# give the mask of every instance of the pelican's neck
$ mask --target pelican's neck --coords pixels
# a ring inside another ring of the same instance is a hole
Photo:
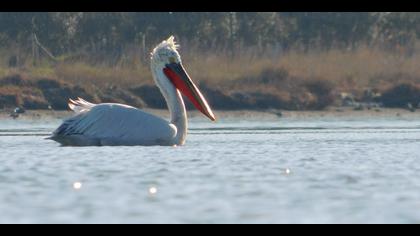
[[[153,75],[155,80],[156,84],[160,90],[166,101],[170,114],[171,123],[175,125],[177,129],[177,133],[174,139],[174,144],[179,145],[184,145],[187,133],[187,118],[186,109],[182,97],[180,93],[170,81],[165,76],[162,69],[152,66]]]

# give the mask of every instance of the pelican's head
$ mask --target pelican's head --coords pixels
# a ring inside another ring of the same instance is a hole
[[[181,58],[177,50],[179,46],[179,45],[176,44],[174,40],[174,36],[170,36],[168,39],[163,41],[155,47],[151,53],[151,59],[152,63],[156,66],[164,66],[169,63],[178,62],[176,63],[181,63]]]
[[[174,40],[174,36],[170,36],[168,39],[163,41],[158,45],[154,48],[151,54],[151,64],[152,70],[157,71],[159,74],[163,74],[165,76],[162,76],[165,81],[159,81],[162,77],[156,76],[154,77],[157,83],[164,85],[161,87],[165,87],[167,81],[173,86],[177,89],[183,94],[192,102],[194,106],[211,120],[215,121],[215,117],[213,113],[206,100],[197,87],[191,79],[184,68],[182,64],[181,58],[177,50],[178,46]]]

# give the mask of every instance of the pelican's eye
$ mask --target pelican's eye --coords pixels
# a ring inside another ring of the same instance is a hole
[[[175,57],[169,57],[169,62],[172,63],[176,63],[176,61]]]

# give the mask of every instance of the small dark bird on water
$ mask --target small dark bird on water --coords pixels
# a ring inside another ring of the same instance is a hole
[[[25,109],[20,107],[15,108],[14,111],[9,115],[14,119],[15,119],[19,117],[21,113],[22,114],[25,113]]]
[[[25,113],[25,109],[20,107],[16,107],[14,111],[14,113],[21,114]]]

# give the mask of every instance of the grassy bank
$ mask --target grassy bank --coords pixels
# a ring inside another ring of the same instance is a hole
[[[408,103],[416,107],[420,100],[420,56],[415,54],[407,57],[403,52],[388,52],[361,46],[357,49],[351,51],[335,49],[324,51],[311,50],[307,52],[291,51],[274,56],[258,55],[251,51],[238,53],[232,58],[218,53],[196,53],[189,51],[183,54],[184,63],[191,76],[199,85],[214,108],[227,110],[250,109],[322,110],[331,105],[356,105],[362,103],[373,103],[390,107],[406,107]],[[70,60],[63,60],[55,64],[44,59],[34,66],[30,57],[22,58],[20,64],[15,67],[10,65],[10,52],[2,50],[0,64],[0,108],[22,106],[31,109],[41,109],[49,106],[58,110],[66,109],[66,99],[80,96],[95,102],[123,102],[139,107],[164,108],[164,103],[152,80],[148,63],[142,63],[137,54],[132,52],[112,63],[93,61],[82,57]]]

